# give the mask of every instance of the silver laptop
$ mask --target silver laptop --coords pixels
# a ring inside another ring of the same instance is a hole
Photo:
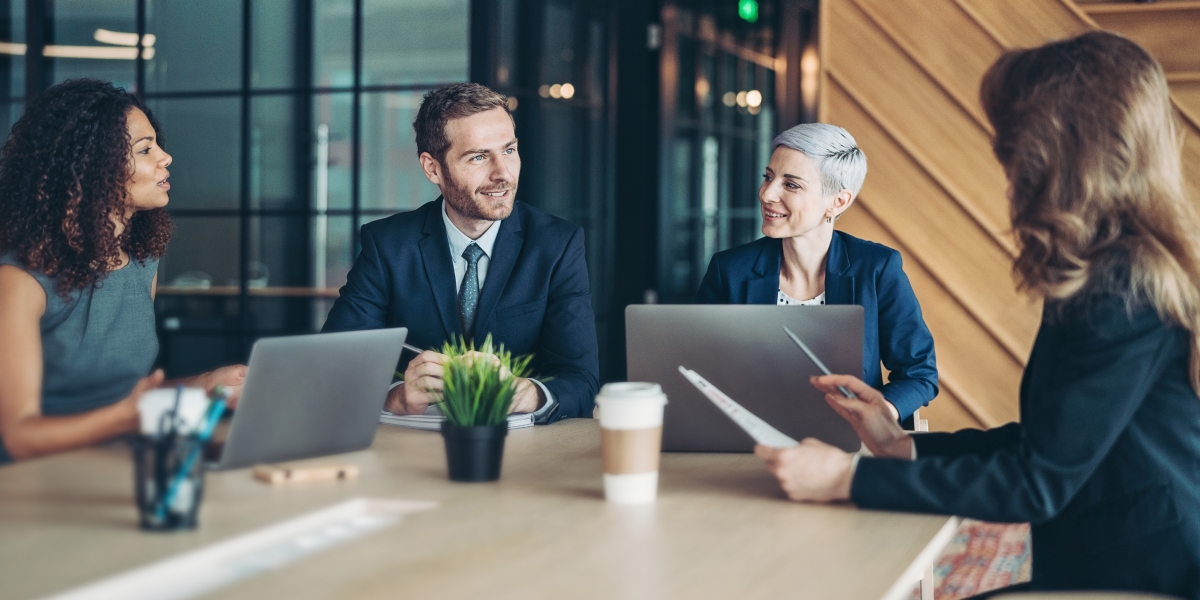
[[[682,305],[631,305],[626,309],[627,380],[658,382],[668,397],[664,418],[663,451],[752,452],[755,442],[679,373],[679,365],[695,371],[738,403],[796,441],[812,436],[850,452],[860,449],[860,441],[850,425],[828,406],[821,393],[810,385],[809,378],[820,373],[781,328],[788,326],[833,372],[862,376],[863,307],[857,306]]]
[[[397,328],[262,339],[256,342],[251,352],[244,388],[216,468],[227,469],[269,462],[306,458],[360,450],[371,444],[407,332],[407,328]]]

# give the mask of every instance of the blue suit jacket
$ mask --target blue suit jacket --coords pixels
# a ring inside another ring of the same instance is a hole
[[[477,310],[474,338],[480,344],[489,333],[515,355],[534,354],[532,366],[538,378],[551,378],[544,382],[559,403],[544,421],[591,415],[599,378],[598,348],[585,259],[584,231],[578,226],[517,201],[510,217],[501,222]],[[399,327],[409,328],[408,343],[425,349],[438,349],[452,336],[463,336],[458,313],[457,289],[439,198],[410,212],[398,214],[361,227],[361,251],[323,327],[323,332]],[[406,353],[398,369],[402,371],[412,356]]]
[[[1153,306],[1130,306],[1122,296],[1100,294],[1059,307],[1049,300],[1020,387],[1020,422],[984,431],[968,429],[957,432],[913,435],[918,461],[861,458],[854,476],[850,495],[860,508],[951,514],[990,521],[1032,523],[1032,588],[1040,590],[1141,590],[1200,600],[1200,400],[1189,385],[1190,332],[1160,318]]]
[[[835,230],[827,257],[825,283],[826,305],[859,305],[864,306],[863,381],[882,391],[885,397],[895,405],[904,421],[938,394],[938,381],[933,338],[923,320],[919,303],[903,270],[900,253],[890,248]],[[714,255],[695,298],[697,304],[776,304],[782,256],[782,239],[762,238]],[[883,385],[881,362],[889,369],[889,383]]]

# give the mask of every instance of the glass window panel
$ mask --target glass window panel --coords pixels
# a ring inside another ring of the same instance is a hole
[[[542,102],[539,108],[539,125],[535,148],[529,148],[538,168],[523,171],[521,186],[531,192],[539,208],[576,223],[583,224],[588,216],[588,208],[585,202],[579,201],[586,197],[585,162],[586,149],[582,143],[585,137],[581,121],[583,111],[558,102]]]
[[[329,309],[322,309],[323,299],[305,295],[299,296],[268,293],[264,295],[252,295],[249,300],[248,311],[250,318],[250,343],[264,337],[318,333]],[[320,315],[320,324],[315,319],[315,315]]]
[[[500,86],[509,87],[518,87],[524,83],[524,74],[521,70],[522,62],[518,60],[519,52],[519,29],[522,22],[518,0],[499,0],[496,4],[497,21],[492,28],[495,36],[497,52],[494,58],[496,69],[495,80]]]
[[[694,200],[693,187],[694,171],[693,142],[690,136],[681,133],[671,141],[671,197],[665,200],[670,203],[668,212],[670,220],[663,243],[667,249],[667,269],[665,287],[665,298],[659,299],[667,303],[686,300],[694,290],[693,282],[697,259]]]
[[[717,101],[720,103],[719,116],[722,125],[728,126],[732,124],[738,107],[736,101],[736,95],[739,90],[737,76],[738,61],[733,55],[723,52],[719,52],[720,74],[718,78],[719,82]]]
[[[587,82],[586,91],[588,101],[594,106],[602,106],[604,102],[607,88],[606,84],[608,75],[606,44],[606,29],[603,22],[596,20],[591,20],[588,26],[588,53],[586,65],[586,78]]]
[[[273,331],[277,334],[319,332],[351,265],[351,216],[317,216],[255,217],[250,222],[249,280],[253,297],[250,310],[254,329],[259,332]]]
[[[240,206],[239,172],[240,166],[240,100],[233,98],[202,98],[198,99],[157,99],[149,103],[163,130],[164,146],[174,159],[171,165],[171,208],[182,209],[236,208]]]
[[[468,75],[469,35],[469,0],[363,0],[363,83],[367,85],[390,84],[432,84],[467,80]]]
[[[314,53],[313,75],[315,87],[351,87],[353,83],[353,28],[354,2],[350,0],[324,0],[314,4],[313,27]]]
[[[278,88],[298,86],[307,86],[307,73],[302,81],[297,81],[297,50],[306,47],[307,40],[298,40],[297,35],[298,2],[294,0],[254,0],[252,16],[251,86],[257,88]]]
[[[160,348],[159,364],[165,369],[168,378],[186,377],[245,360],[239,347],[239,301],[236,290],[216,290],[223,293],[216,294],[166,288],[160,285],[155,304],[158,321]]]
[[[6,138],[16,121],[21,117],[24,107],[23,103],[16,101],[2,103],[4,104],[0,108],[0,131]]]
[[[312,173],[312,206],[319,211],[323,208],[347,210],[351,209],[352,156],[351,121],[352,93],[322,94],[314,96],[312,103],[314,167]]]
[[[717,118],[717,107],[720,103],[715,96],[717,73],[717,57],[704,52],[700,57],[699,65],[700,73],[696,83],[696,99],[701,109],[701,117],[709,125]]]
[[[314,281],[318,287],[323,287],[328,294],[335,294],[338,289],[344,285],[354,257],[354,250],[351,246],[353,229],[352,218],[347,216],[328,216],[323,219],[319,216],[312,219],[314,257],[313,261],[314,269]],[[320,264],[324,264],[324,273],[320,272]],[[323,238],[324,244],[320,243]]]
[[[307,137],[309,116],[298,114],[297,105],[307,105],[308,97],[267,96],[252,98],[251,119],[250,168],[251,188],[250,197],[251,207],[255,209],[308,208],[307,186],[309,179],[309,169],[312,162],[311,143],[298,137]]]
[[[14,46],[5,46],[0,49],[0,86],[3,86],[3,96],[10,98],[21,98],[24,94],[24,55]],[[8,8],[0,12],[0,42],[7,44],[19,45],[25,43],[25,0],[11,0],[0,5]]]
[[[679,66],[676,104],[678,118],[691,118],[695,117],[696,97],[695,91],[696,79],[696,42],[691,38],[683,36],[678,36],[678,62]]]
[[[235,217],[199,217],[177,216],[173,218],[175,229],[166,256],[161,260],[159,270],[159,285],[181,291],[192,290],[208,290],[207,293],[228,292],[239,285],[239,220]]]
[[[146,84],[149,92],[216,90],[237,90],[241,86],[242,36],[242,0],[207,0],[203,2],[191,2],[172,0],[146,0],[147,33],[156,35],[152,60],[146,61]]]
[[[45,55],[48,81],[55,83],[69,79],[92,78],[107,80],[119,87],[133,89],[136,82],[136,47],[128,45],[120,33],[131,37],[136,46],[136,0],[56,0],[48,12],[53,15],[52,27],[46,41]]]
[[[362,145],[361,206],[364,210],[379,209],[405,211],[414,209],[438,196],[439,190],[426,179],[420,167],[412,124],[423,97],[423,92],[366,93],[362,97],[363,105],[361,139]]]
[[[313,232],[308,215],[292,216],[251,217],[249,224],[248,273],[248,287],[260,289],[311,287],[313,282],[312,260],[309,249]]]
[[[585,57],[577,56],[581,49],[576,47],[575,24],[575,12],[572,6],[557,2],[549,2],[545,5],[543,34],[544,38],[542,54],[542,83],[553,86],[569,83],[573,86],[581,86],[581,82],[575,77],[577,60]]]

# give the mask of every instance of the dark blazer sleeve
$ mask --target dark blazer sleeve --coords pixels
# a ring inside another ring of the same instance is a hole
[[[372,230],[363,225],[360,235],[362,250],[347,276],[347,282],[340,290],[339,296],[327,317],[321,332],[350,331],[386,328],[389,302],[389,273]]]
[[[972,429],[965,429],[951,433],[919,433],[912,436],[919,458],[938,456],[954,456],[972,454],[986,458],[998,450],[1015,446],[1020,441],[1020,426],[1016,423],[1010,423],[1003,426],[986,430]]]
[[[534,366],[539,375],[551,377],[544,384],[554,396],[559,405],[546,418],[547,422],[576,417],[591,417],[599,379],[598,348],[585,255],[584,231],[578,227],[568,243],[564,255],[551,276],[545,314],[538,346],[534,359]]]
[[[878,277],[877,285],[880,356],[884,365],[889,370],[888,381],[881,390],[885,397],[896,406],[903,421],[921,407],[929,403],[938,394],[938,375],[935,358],[934,340],[924,321],[919,303],[902,266],[902,256],[892,250]]]
[[[859,461],[852,485],[851,497],[860,507],[957,515],[991,521],[1044,523],[1059,514],[1092,475],[1121,435],[1171,358],[1177,332],[1164,325],[1152,311],[1134,320],[1118,309],[1094,325],[1080,318],[1057,333],[1061,340],[1038,368],[1051,371],[1025,390],[1020,428],[982,437],[973,432],[961,436],[968,442],[957,448],[947,441],[919,444],[917,462],[864,458]],[[1020,432],[1017,443],[988,449],[987,437],[1002,438]],[[922,448],[933,451],[935,447],[956,452],[973,448],[986,451],[921,457]],[[966,436],[977,438],[971,444]]]
[[[730,295],[727,288],[728,284],[723,278],[718,258],[715,254],[711,259],[706,273],[699,288],[694,296],[693,303],[698,304],[728,304]]]

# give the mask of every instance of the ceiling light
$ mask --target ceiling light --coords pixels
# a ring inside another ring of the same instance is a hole
[[[566,83],[561,85],[561,95],[563,99],[571,99],[575,93],[575,89],[572,83]]]
[[[137,46],[138,37],[136,33],[119,32],[103,29],[97,29],[94,33],[94,39],[99,42],[109,44],[121,46]],[[142,45],[147,48],[155,46],[156,36],[153,34],[144,34],[142,37]]]

